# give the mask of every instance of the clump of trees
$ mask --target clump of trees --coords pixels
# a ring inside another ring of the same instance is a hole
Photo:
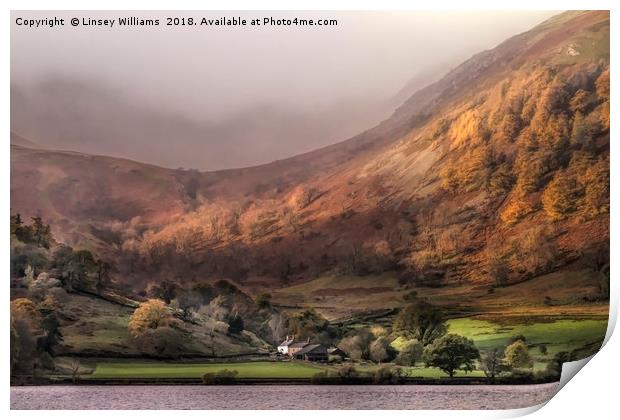
[[[80,290],[96,293],[100,293],[103,289],[110,286],[112,274],[115,270],[115,266],[108,260],[98,258],[86,249],[76,250],[68,246],[56,242],[51,233],[50,225],[44,223],[40,217],[33,217],[30,225],[25,224],[20,215],[11,216],[11,277],[19,280],[21,286],[32,287],[31,293],[36,294],[59,285],[50,285],[60,280],[60,286],[67,291]],[[42,296],[33,296],[38,301]]]
[[[23,222],[21,215],[18,213],[11,217],[11,223],[10,227],[11,235],[13,235],[20,241],[25,244],[33,244],[39,247],[48,249],[52,245],[53,241],[50,225],[44,223],[41,217],[37,216],[31,218],[32,223],[29,225]]]
[[[323,317],[323,316],[313,309],[306,309],[306,310],[295,312],[290,314],[283,320],[286,324],[286,331],[298,337],[306,337],[318,342],[325,344],[331,343],[338,335],[338,331],[330,325],[328,320]]]
[[[50,370],[55,368],[52,356],[54,356],[56,347],[64,339],[60,330],[60,324],[53,310],[46,310],[42,306],[27,298],[18,298],[11,301],[11,323],[10,328],[11,350],[11,374],[36,376],[39,368]]]

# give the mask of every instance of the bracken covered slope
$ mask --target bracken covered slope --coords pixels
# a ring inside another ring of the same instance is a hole
[[[24,215],[40,215],[50,222],[57,238],[72,245],[91,248],[118,261],[119,280],[142,289],[148,280],[181,277],[186,281],[225,277],[257,290],[304,282],[328,273],[362,275],[394,271],[404,282],[435,287],[468,283],[495,286],[517,283],[555,271],[581,269],[606,250],[609,233],[609,13],[598,12],[566,12],[469,59],[436,83],[416,93],[385,122],[349,140],[317,151],[256,167],[206,173],[166,169],[120,159],[12,146],[11,209]]]

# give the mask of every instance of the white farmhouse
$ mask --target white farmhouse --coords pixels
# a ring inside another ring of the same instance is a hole
[[[286,338],[277,348],[278,353],[285,355],[289,355],[289,348],[290,346],[294,341],[295,336],[288,336],[287,334]]]

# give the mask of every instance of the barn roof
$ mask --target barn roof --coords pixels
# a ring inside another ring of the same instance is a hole
[[[310,344],[301,349],[300,351],[295,354],[298,355],[309,354],[316,353],[326,353],[326,347],[321,344]]]

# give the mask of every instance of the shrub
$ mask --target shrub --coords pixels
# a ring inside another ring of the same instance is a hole
[[[384,366],[376,370],[373,375],[373,384],[397,384],[402,382],[402,369],[397,367],[398,368],[392,368],[388,366]]]
[[[232,385],[236,383],[236,378],[239,373],[235,370],[222,369],[216,372],[210,372],[203,375],[203,384],[208,385]]]

